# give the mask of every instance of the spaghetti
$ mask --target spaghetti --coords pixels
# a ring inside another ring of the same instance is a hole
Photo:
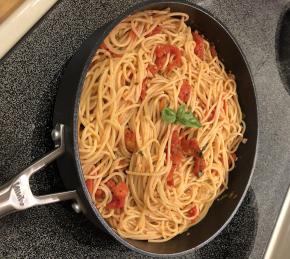
[[[139,12],[126,18],[113,29],[96,52],[85,79],[79,107],[79,150],[82,167],[87,186],[92,198],[101,214],[107,221],[122,237],[155,242],[164,242],[183,232],[203,219],[215,199],[227,188],[229,171],[234,168],[236,157],[235,153],[243,137],[245,126],[238,100],[234,76],[226,72],[213,46],[198,33],[185,24],[189,15],[168,10],[152,10]]]

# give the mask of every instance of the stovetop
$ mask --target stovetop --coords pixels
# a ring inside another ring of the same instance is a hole
[[[276,58],[276,52],[279,23],[287,5],[287,0],[265,1],[238,0],[222,1],[206,0],[202,1],[192,1],[208,10],[221,20],[232,33],[245,53],[253,74],[257,92],[260,129],[258,143],[258,157],[251,186],[242,205],[229,225],[211,243],[183,258],[261,258],[265,250],[290,182],[290,132],[288,128],[290,124],[290,97],[285,89],[287,81],[281,81]],[[85,39],[95,30],[123,12],[136,1],[123,1],[101,0],[97,1],[61,0],[8,55],[0,64],[0,184],[2,184],[26,167],[34,160],[52,149],[50,134],[52,127],[52,113],[59,80],[63,67]],[[84,216],[74,213],[69,202],[33,208],[0,219],[0,258],[143,258],[143,256],[129,250],[107,235],[96,229]],[[34,192],[43,194],[64,190],[56,166],[53,164],[37,174],[31,181]]]

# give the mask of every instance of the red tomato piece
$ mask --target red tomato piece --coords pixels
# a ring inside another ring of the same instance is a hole
[[[166,61],[166,56],[161,56],[163,57],[156,58],[155,63],[157,67],[158,71],[162,69]]]
[[[169,73],[174,67],[180,67],[181,65],[181,53],[180,49],[175,46],[171,45],[170,46],[170,54],[175,56],[174,57],[173,60],[169,63],[168,68]]]
[[[125,203],[125,199],[129,191],[129,190],[125,182],[121,182],[116,185],[114,181],[113,182],[110,189],[112,192],[113,196],[111,202],[107,204],[107,208],[113,209],[118,208],[123,208]],[[108,184],[109,180],[106,184]]]
[[[174,181],[173,176],[174,172],[178,166],[180,164],[183,157],[183,153],[181,147],[181,142],[178,131],[176,130],[174,131],[173,131],[171,139],[171,147],[170,158],[172,162],[173,165],[170,171],[167,176],[167,184],[170,186],[174,186]]]
[[[118,203],[119,203],[117,199],[113,197],[110,203],[108,203],[106,207],[110,209],[118,208]]]
[[[162,29],[162,27],[158,25],[147,35],[146,36],[146,37],[153,36],[153,35],[161,33]]]
[[[167,71],[170,72],[176,67],[180,67],[180,65],[177,65],[180,63],[176,61],[177,62],[173,61],[169,63],[168,66]]]
[[[182,150],[180,148],[176,148],[172,147],[171,150],[171,155],[170,157],[172,161],[173,165],[177,165],[175,166],[179,165],[183,157]]]
[[[172,61],[168,64],[168,68],[167,68],[169,72],[175,67],[177,66],[177,67],[181,66],[181,53],[180,49],[173,45],[167,44],[160,44],[155,48],[155,52],[156,58],[155,63],[159,71],[160,70],[162,69],[164,65],[166,60],[167,54],[173,55],[174,57]]]
[[[199,58],[203,60],[204,58],[204,51],[205,53],[203,39],[198,33],[199,32],[194,32],[192,33],[193,37],[193,38],[196,44],[194,51],[194,52]]]
[[[193,174],[198,177],[199,176],[199,172],[202,172],[205,168],[206,166],[204,158],[199,156],[196,156],[194,159],[194,165]]]
[[[109,180],[105,183],[107,186],[111,191],[115,188],[116,184],[114,180],[111,179]]]
[[[176,66],[174,61],[173,61],[169,63],[167,69],[168,72],[171,72],[174,68]]]
[[[157,65],[149,65],[147,68],[148,71],[153,75],[154,75],[158,72],[158,68]]]
[[[198,44],[202,44],[201,43],[203,44],[203,39],[201,35],[196,31],[192,33],[194,41]]]
[[[155,54],[157,58],[159,58],[165,56],[169,53],[170,53],[171,48],[170,46],[172,45],[166,44],[161,44],[157,46],[155,50]]]
[[[144,100],[146,96],[147,86],[147,79],[144,79],[142,83],[141,95],[140,96],[141,100]]]
[[[117,184],[113,190],[113,195],[118,199],[122,199],[126,197],[128,193],[129,190],[125,182],[121,182]]]
[[[202,60],[204,59],[204,49],[202,45],[196,45],[195,49],[194,50],[195,54]]]
[[[214,45],[211,45],[210,47],[210,51],[211,55],[213,58],[217,56],[217,53]]]
[[[189,155],[194,154],[192,153],[193,151],[190,144],[190,140],[188,140],[184,138],[181,140],[181,147],[184,154]]]
[[[190,86],[188,81],[186,80],[184,80],[179,93],[179,99],[185,103],[189,100],[190,95],[191,91],[191,86]]]
[[[187,139],[183,138],[181,141],[181,146],[183,153],[187,155],[191,155],[196,156],[201,151],[198,143],[196,139]]]
[[[179,146],[181,142],[179,137],[178,132],[176,129],[174,132],[173,130],[171,142],[171,146]]]
[[[205,169],[206,165],[205,161],[203,157],[201,157],[200,160],[199,169],[201,172]]]
[[[198,174],[200,170],[199,171],[200,165],[200,160],[198,156],[196,156],[194,160],[194,163],[193,174],[198,177]]]
[[[198,213],[197,207],[194,205],[190,210],[188,213],[188,216],[192,218],[193,217],[197,217]]]
[[[120,208],[124,208],[125,202],[125,198],[119,200],[119,205],[118,203],[119,207]]]
[[[114,209],[123,208],[125,203],[125,199],[119,199],[115,197],[113,197],[110,203],[108,203],[106,207],[110,209]]]
[[[96,199],[101,198],[105,197],[104,196],[104,194],[103,190],[99,189],[97,189],[95,195]]]
[[[172,161],[173,165],[177,166],[178,165],[179,165],[183,157],[183,155],[182,150],[180,145],[181,143],[178,133],[179,132],[175,130],[172,135],[171,144],[171,152],[170,157]]]
[[[85,184],[86,182],[86,186],[90,194],[94,193],[93,192],[93,179],[90,179],[86,180]]]
[[[137,147],[136,136],[134,132],[133,132],[129,129],[125,129],[125,140],[126,148],[131,152],[135,152],[135,151]]]
[[[125,198],[120,198],[122,199],[118,199],[118,208],[124,208],[125,202]]]

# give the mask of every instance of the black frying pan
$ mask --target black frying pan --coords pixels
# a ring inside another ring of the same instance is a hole
[[[211,240],[228,224],[240,205],[248,189],[255,162],[258,131],[257,110],[254,85],[248,65],[241,50],[231,35],[223,25],[211,15],[199,7],[183,1],[151,1],[142,3],[131,8],[124,14],[105,26],[99,29],[84,43],[76,54],[71,59],[65,71],[57,96],[54,115],[54,128],[52,135],[56,149],[38,161],[0,188],[0,216],[6,215],[14,211],[21,210],[34,206],[70,199],[74,200],[73,207],[76,211],[80,211],[97,226],[110,234],[121,243],[133,250],[147,255],[158,256],[174,256],[184,254],[202,246]],[[230,173],[229,186],[229,192],[233,192],[235,198],[228,198],[214,202],[207,215],[201,222],[191,228],[187,232],[177,236],[171,240],[164,243],[150,243],[143,241],[124,239],[114,232],[101,216],[92,201],[86,187],[82,171],[79,157],[77,135],[77,126],[79,103],[84,79],[91,60],[97,48],[112,29],[125,17],[134,12],[149,9],[163,9],[170,7],[174,11],[186,12],[190,17],[188,25],[204,34],[209,41],[214,43],[219,55],[227,68],[235,74],[238,87],[239,102],[244,113],[247,127],[245,136],[248,140],[246,144],[240,145],[238,152],[238,161],[234,170]],[[66,188],[70,191],[38,197],[32,195],[29,185],[29,177],[41,168],[56,159],[60,173]]]

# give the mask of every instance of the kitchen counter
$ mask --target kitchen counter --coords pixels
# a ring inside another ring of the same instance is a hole
[[[284,198],[290,182],[290,130],[290,98],[279,75],[275,52],[278,24],[288,1],[284,0],[270,1],[252,0],[240,1],[236,0],[224,1],[204,0],[206,1],[192,1],[208,10],[221,20],[234,35],[244,52],[250,65],[256,86],[258,102],[260,132],[258,142],[258,155],[251,186],[242,205],[229,225],[211,243],[183,258],[261,258],[264,253]],[[52,149],[51,137],[53,107],[59,80],[66,63],[81,44],[93,31],[106,23],[137,1],[98,1],[64,0],[58,2],[31,31],[0,63],[0,185],[5,182],[36,159]],[[0,258],[80,258],[85,257],[94,258],[142,258],[144,257],[131,251],[97,229],[81,215],[74,213],[69,202],[33,208],[0,219]],[[36,194],[50,193],[65,190],[53,163],[31,179],[32,188]]]

